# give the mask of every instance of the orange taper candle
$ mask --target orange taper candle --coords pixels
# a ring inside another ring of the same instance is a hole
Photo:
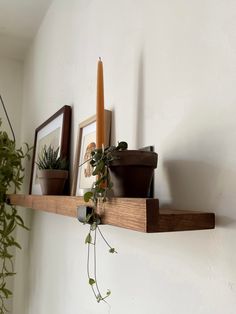
[[[101,58],[99,58],[97,72],[97,101],[96,120],[96,148],[102,148],[102,145],[104,145],[104,135],[105,131],[104,122],[104,96],[103,77],[103,64],[101,60]]]

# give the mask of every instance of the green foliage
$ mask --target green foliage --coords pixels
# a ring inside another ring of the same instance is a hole
[[[16,227],[19,226],[27,229],[22,218],[19,215],[16,208],[6,203],[6,195],[9,189],[13,187],[15,191],[19,189],[23,181],[23,177],[22,173],[24,170],[22,162],[25,157],[29,159],[30,158],[29,154],[30,148],[26,143],[24,152],[22,148],[17,149],[14,142],[8,136],[6,132],[0,130],[0,262],[1,260],[0,269],[0,314],[5,314],[7,311],[5,304],[5,300],[12,296],[12,292],[7,287],[7,278],[15,275],[13,268],[13,261],[12,248],[21,248],[20,244],[14,239],[13,233]],[[1,119],[0,121],[0,127],[1,125]]]
[[[103,301],[106,302],[106,298],[112,293],[109,289],[105,295],[106,296],[102,296],[96,277],[96,246],[97,230],[104,241],[108,247],[110,253],[117,253],[115,249],[109,244],[101,231],[99,227],[100,222],[100,218],[96,211],[97,207],[103,205],[106,200],[108,191],[111,190],[113,185],[110,178],[109,167],[111,162],[114,158],[113,154],[117,151],[125,150],[129,147],[126,142],[119,142],[117,146],[111,146],[104,149],[96,149],[91,152],[91,157],[88,161],[93,169],[93,176],[97,176],[90,192],[89,191],[84,194],[84,202],[92,202],[92,212],[86,218],[86,223],[90,224],[90,229],[88,234],[86,237],[85,242],[88,246],[87,269],[87,273],[90,285],[97,302]],[[90,248],[93,244],[94,252],[93,256],[94,270],[94,278],[96,279],[91,278],[90,269]]]
[[[57,169],[58,170],[67,170],[68,168],[68,166],[66,160],[60,157],[59,154],[59,147],[55,149],[50,145],[47,149],[47,146],[45,145],[42,150],[40,154],[38,156],[38,160],[36,163],[38,166],[39,170]]]
[[[117,146],[110,146],[104,149],[96,149],[91,152],[91,158],[89,161],[93,169],[93,176],[96,176],[96,179],[93,185],[92,189],[84,194],[84,201],[89,203],[90,199],[94,204],[96,208],[98,200],[102,198],[103,202],[107,201],[106,200],[107,192],[112,189],[113,185],[110,178],[109,167],[111,162],[114,158],[113,153],[117,151],[122,151],[128,149],[128,144],[125,142],[119,142]]]
[[[89,278],[89,284],[92,285],[96,283],[96,282],[93,278]]]
[[[86,238],[85,240],[85,244],[90,243],[92,243],[92,237],[90,233],[89,233]]]
[[[109,252],[113,254],[113,253],[117,253],[115,250],[115,248],[111,248],[110,247]]]

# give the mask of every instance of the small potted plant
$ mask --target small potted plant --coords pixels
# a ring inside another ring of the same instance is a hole
[[[109,163],[109,172],[113,186],[112,190],[115,197],[148,197],[152,178],[154,174],[154,170],[157,166],[157,161],[158,157],[157,153],[149,151],[139,150],[115,150],[111,152],[112,158]]]
[[[55,149],[50,145],[49,148],[45,145],[38,157],[38,161],[36,163],[38,167],[38,176],[43,195],[62,195],[63,193],[66,181],[68,178],[68,165],[67,161],[59,156],[59,147]]]

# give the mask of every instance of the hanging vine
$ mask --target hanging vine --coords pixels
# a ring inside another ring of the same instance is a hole
[[[91,158],[86,162],[89,162],[93,169],[92,175],[96,177],[96,179],[92,187],[91,191],[84,194],[84,202],[91,202],[90,212],[87,214],[85,223],[89,224],[89,232],[86,237],[85,242],[88,246],[87,259],[87,273],[89,285],[91,286],[94,295],[97,301],[98,302],[102,301],[106,302],[106,299],[110,296],[111,292],[108,288],[107,293],[102,293],[97,279],[97,236],[100,235],[103,241],[104,241],[108,248],[109,253],[117,253],[114,247],[111,246],[104,236],[99,226],[101,222],[100,216],[98,214],[99,210],[103,211],[107,196],[108,191],[111,190],[113,185],[110,178],[109,168],[110,162],[114,159],[113,154],[116,151],[126,150],[128,146],[126,142],[119,142],[117,146],[111,146],[104,149],[96,149],[91,152]],[[91,271],[90,263],[91,261],[91,252],[93,255],[93,270]]]
[[[20,245],[16,240],[14,236],[14,229],[18,226],[28,230],[24,223],[24,222],[14,206],[7,204],[6,195],[9,189],[13,187],[15,191],[20,189],[23,182],[23,174],[24,169],[21,162],[26,158],[30,158],[29,154],[30,150],[29,146],[25,143],[25,149],[21,148],[17,149],[15,144],[15,140],[11,140],[6,132],[0,130],[0,262],[1,260],[0,269],[0,314],[4,314],[8,311],[6,307],[6,300],[12,296],[12,292],[8,287],[8,278],[15,275],[13,261],[13,248],[21,249]],[[0,128],[1,126],[1,119],[0,121]]]

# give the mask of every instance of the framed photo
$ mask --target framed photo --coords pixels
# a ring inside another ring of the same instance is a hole
[[[29,194],[37,194],[41,195],[42,193],[39,182],[37,174],[38,169],[36,163],[39,155],[45,145],[48,147],[50,145],[55,148],[59,147],[59,153],[62,158],[69,160],[70,138],[71,114],[71,106],[64,106],[37,128],[35,131],[34,148],[32,162],[32,167],[30,185]]]
[[[72,184],[71,195],[78,195],[82,196],[86,191],[90,190],[95,179],[92,175],[92,168],[89,162],[85,162],[91,157],[91,151],[96,148],[96,114],[88,119],[79,124],[78,134],[74,162],[74,167]],[[111,120],[111,111],[105,109],[105,141],[104,146],[109,146],[110,142]]]

